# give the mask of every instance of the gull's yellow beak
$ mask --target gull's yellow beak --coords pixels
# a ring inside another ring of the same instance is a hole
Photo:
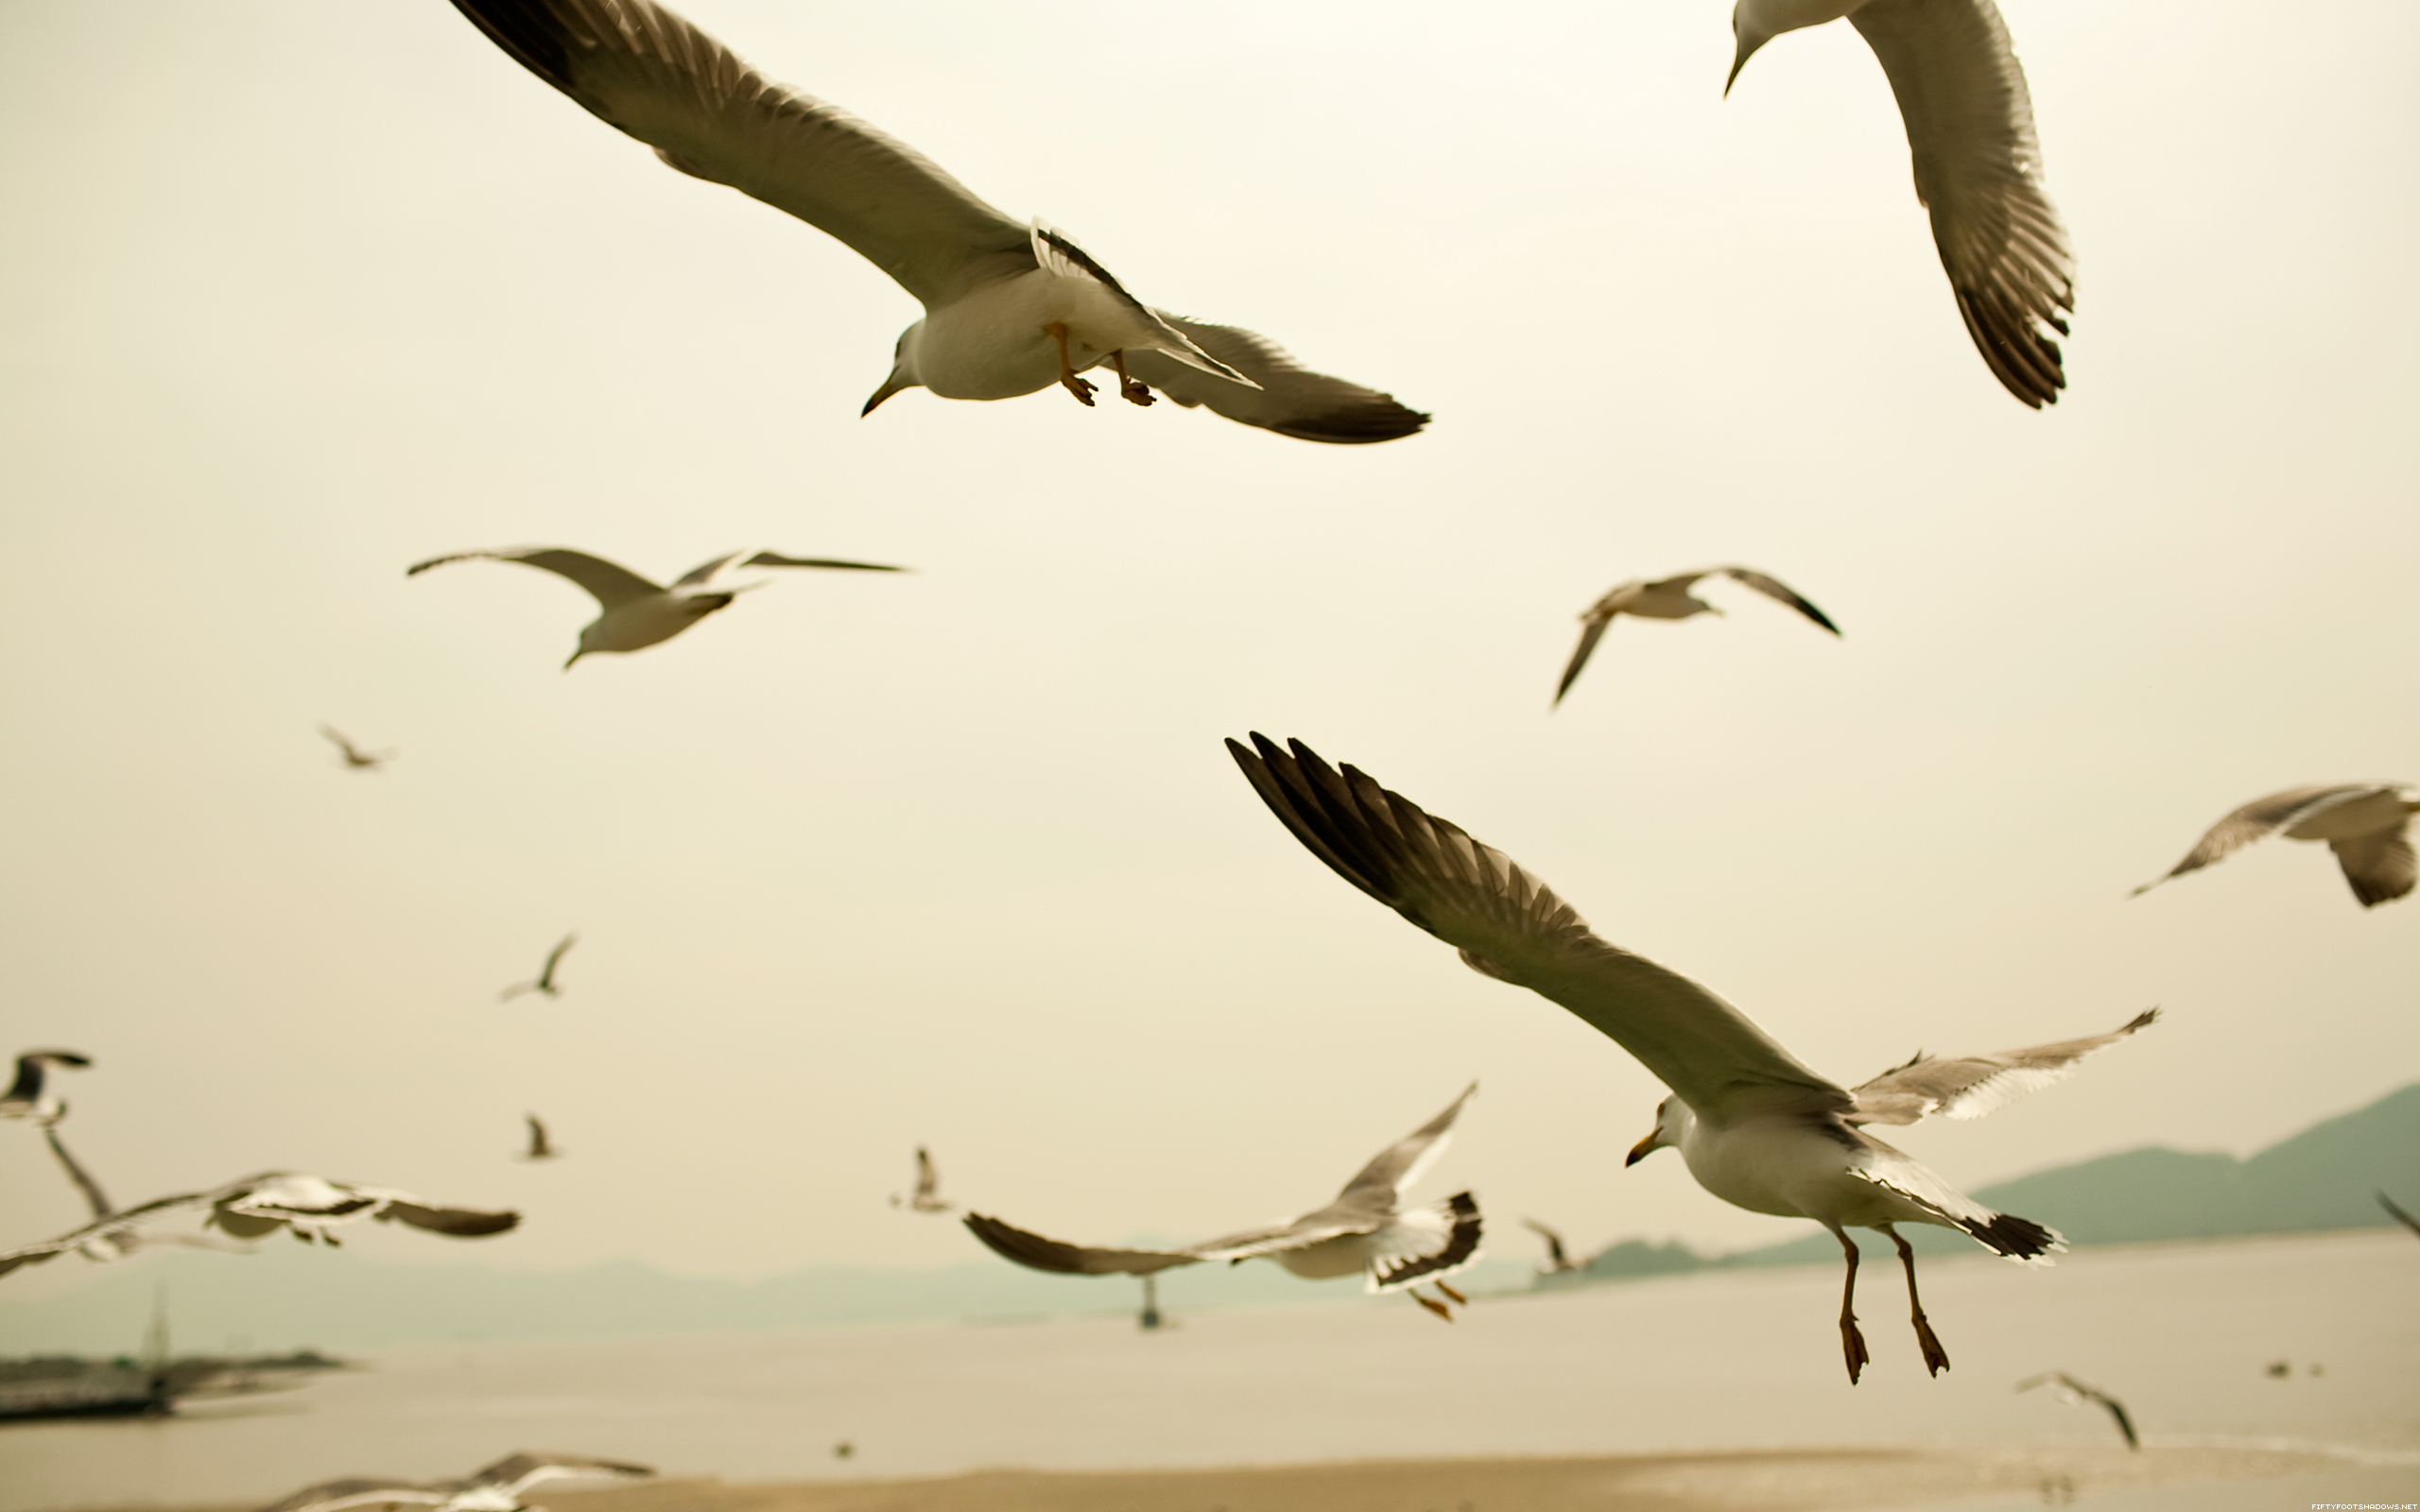
[[[861,418],[870,414],[889,398],[908,387],[918,387],[913,381],[905,377],[895,369],[879,388],[870,397],[861,409]]]
[[[1658,1147],[1656,1132],[1651,1131],[1650,1135],[1641,1141],[1631,1149],[1625,1160],[1625,1167],[1634,1165],[1651,1154]]]

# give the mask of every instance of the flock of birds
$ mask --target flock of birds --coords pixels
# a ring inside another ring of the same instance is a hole
[[[651,0],[452,0],[475,27],[522,66],[685,175],[735,188],[843,241],[922,303],[862,415],[910,387],[955,400],[1002,400],[1057,387],[1093,407],[1100,370],[1137,407],[1163,398],[1288,437],[1343,445],[1412,438],[1430,419],[1376,388],[1306,369],[1264,336],[1149,306],[1063,232],[996,211],[927,159],[840,109],[757,73],[716,40]],[[1990,1112],[2156,1022],[2156,1008],[2105,1033],[1993,1055],[1916,1057],[1852,1089],[1816,1073],[1713,991],[1595,935],[1573,909],[1511,859],[1357,770],[1256,734],[1228,747],[1243,774],[1287,831],[1332,871],[1453,948],[1472,971],[1546,996],[1625,1049],[1671,1091],[1629,1161],[1673,1147],[1707,1192],[1744,1210],[1813,1220],[1840,1239],[1847,1267],[1838,1332],[1852,1383],[1870,1360],[1853,1308],[1859,1253],[1848,1228],[1876,1228],[1898,1250],[1922,1360],[1935,1375],[1950,1362],[1922,1306],[1903,1224],[1945,1226],[2012,1262],[2045,1265],[2066,1244],[2053,1228],[1982,1207],[1868,1129]],[[1737,0],[1732,77],[1773,37],[1844,17],[1874,48],[1902,109],[1916,182],[1962,320],[1992,376],[2030,407],[2054,404],[2066,383],[2058,343],[2073,307],[2074,254],[2045,191],[2025,77],[1992,0]],[[1331,1201],[1287,1223],[1162,1250],[1071,1245],[971,1211],[962,1222],[998,1255],[1045,1272],[1143,1276],[1204,1262],[1265,1258],[1305,1279],[1361,1274],[1371,1291],[1401,1291],[1447,1320],[1465,1299],[1446,1280],[1477,1259],[1482,1218],[1471,1193],[1409,1207],[1407,1193],[1441,1155],[1476,1086],[1360,1169]],[[73,1051],[26,1052],[0,1114],[39,1125],[94,1216],[70,1233],[0,1252],[0,1275],[75,1250],[93,1260],[121,1259],[172,1213],[202,1213],[205,1244],[274,1234],[335,1246],[338,1226],[367,1217],[459,1238],[505,1233],[520,1215],[441,1206],[398,1191],[274,1171],[118,1210],[58,1138],[66,1108],[45,1075],[91,1064]],[[710,558],[666,586],[581,550],[544,546],[457,553],[411,565],[408,576],[468,558],[517,563],[568,579],[598,602],[570,658],[635,652],[676,637],[765,581],[734,582],[748,568],[903,572],[886,564],[739,550]],[[2407,784],[2358,783],[2285,789],[2228,814],[2160,882],[2198,869],[2269,833],[2328,843],[2364,907],[2409,895],[2415,880],[2409,819],[2420,803]],[[456,1482],[337,1481],[298,1491],[269,1512],[420,1502],[454,1512],[508,1512],[539,1481],[571,1474],[632,1477],[644,1468],[574,1456],[517,1455]],[[1589,607],[1553,698],[1560,705],[1616,617],[1677,620],[1721,611],[1692,591],[1710,578],[1743,584],[1838,636],[1833,619],[1777,577],[1737,564],[1618,585]],[[322,726],[347,769],[377,773],[395,758]],[[951,1212],[922,1149],[908,1211]],[[566,934],[536,977],[501,994],[557,997]],[[2108,1408],[2133,1443],[2124,1408],[2067,1377],[2028,1381]],[[525,1160],[560,1155],[532,1113]],[[1575,1267],[1553,1231],[1536,1224],[1557,1269]]]

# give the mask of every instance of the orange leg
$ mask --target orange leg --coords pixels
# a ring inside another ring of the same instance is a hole
[[[1895,1230],[1885,1228],[1897,1249],[1907,1275],[1913,1323],[1929,1373],[1935,1376],[1951,1366],[1945,1350],[1931,1328],[1918,1298],[1911,1246]]]
[[[1450,1322],[1454,1321],[1451,1312],[1446,1304],[1420,1295],[1416,1291],[1407,1290],[1407,1295],[1426,1310],[1443,1320]]]
[[[1110,352],[1110,359],[1118,377],[1120,397],[1138,406],[1149,406],[1156,402],[1155,397],[1146,384],[1132,377],[1126,369],[1123,351]]]
[[[1840,1325],[1847,1367],[1853,1385],[1858,1382],[1862,1368],[1870,1360],[1866,1345],[1857,1326],[1853,1309],[1853,1296],[1859,1257],[1855,1242],[1841,1228],[1834,1228],[1833,1231],[1843,1247],[1846,1263],[1846,1277]]]
[[[1077,400],[1087,407],[1093,407],[1096,386],[1079,376],[1072,368],[1069,352],[1067,329],[1063,322],[1053,321],[1046,324],[1043,329],[1052,336],[1058,348],[1062,369],[1059,381]]]
[[[1468,1299],[1465,1296],[1440,1280],[1434,1283],[1438,1290],[1456,1303],[1468,1306]]]

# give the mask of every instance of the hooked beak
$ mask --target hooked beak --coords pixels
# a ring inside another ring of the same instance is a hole
[[[1634,1165],[1658,1148],[1655,1132],[1651,1133],[1632,1148],[1625,1160],[1625,1167]]]
[[[904,377],[900,371],[895,369],[879,388],[867,400],[860,412],[861,418],[870,414],[889,398],[908,387],[917,387],[914,382]]]

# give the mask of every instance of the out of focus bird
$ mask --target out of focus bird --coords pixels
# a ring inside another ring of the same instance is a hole
[[[508,1002],[521,995],[533,992],[551,998],[560,997],[561,991],[554,979],[557,970],[565,954],[576,943],[578,936],[576,932],[565,935],[550,951],[538,976],[530,981],[513,984],[499,993],[499,1002]]]
[[[540,1161],[560,1158],[562,1152],[551,1143],[545,1125],[533,1113],[524,1114],[527,1127],[528,1143],[526,1151],[518,1158],[526,1161]]]
[[[963,1222],[990,1248],[1019,1264],[1053,1273],[1142,1275],[1206,1261],[1268,1258],[1297,1277],[1318,1280],[1364,1273],[1365,1290],[1373,1294],[1403,1290],[1430,1314],[1452,1321],[1450,1304],[1468,1300],[1442,1280],[1477,1262],[1482,1216],[1470,1194],[1464,1192],[1426,1208],[1404,1211],[1403,1195],[1443,1155],[1454,1122],[1476,1091],[1476,1082],[1437,1116],[1373,1159],[1329,1204],[1285,1224],[1224,1236],[1175,1250],[1127,1250],[1077,1246],[1021,1230],[994,1218],[970,1212]],[[1422,1296],[1414,1288],[1423,1281],[1433,1283],[1443,1299]]]
[[[955,1211],[955,1205],[942,1199],[939,1194],[937,1171],[925,1147],[920,1146],[915,1150],[916,1178],[913,1190],[906,1198],[894,1194],[889,1199],[893,1208],[904,1207],[916,1212],[936,1213]]]
[[[2066,383],[2061,350],[2048,333],[2066,335],[2073,303],[2074,260],[2065,228],[2042,186],[2040,151],[2025,77],[1994,0],[1738,0],[1733,18],[1737,50],[1725,94],[1750,57],[1777,34],[1846,17],[1876,53],[1898,100],[1911,150],[1917,198],[1928,209],[1937,248],[1965,326],[1988,368],[2011,393],[2032,408],[2055,403]]]
[[[2383,1192],[2377,1192],[2376,1195],[2378,1202],[2387,1212],[2416,1235],[2420,1235],[2420,1219],[2398,1205]]]
[[[1533,1219],[1523,1217],[1522,1223],[1541,1236],[1547,1246],[1547,1256],[1535,1268],[1538,1275],[1555,1275],[1576,1272],[1585,1269],[1583,1264],[1569,1258],[1564,1240],[1558,1231]]]
[[[0,1253],[0,1275],[77,1248],[94,1255],[93,1246],[175,1213],[205,1209],[204,1226],[239,1240],[255,1239],[284,1228],[302,1241],[337,1245],[332,1228],[364,1218],[393,1222],[452,1237],[482,1237],[507,1231],[518,1225],[519,1213],[438,1207],[402,1191],[351,1185],[296,1172],[268,1172],[209,1190],[170,1195],[102,1217],[59,1238]]]
[[[93,1062],[82,1054],[58,1049],[42,1049],[24,1052],[16,1059],[13,1079],[5,1091],[0,1091],[0,1118],[29,1120],[37,1124],[47,1124],[61,1115],[65,1107],[47,1086],[47,1070],[53,1067],[75,1070],[87,1069]]]
[[[1270,342],[1249,332],[1184,320],[1144,305],[1072,241],[1038,221],[1017,222],[983,201],[927,159],[837,107],[764,77],[700,28],[648,0],[455,0],[458,9],[512,58],[602,120],[652,147],[672,169],[732,187],[817,227],[863,255],[922,302],[926,313],[899,337],[892,370],[861,411],[918,386],[944,398],[997,401],[1060,386],[1089,407],[1096,386],[1078,375],[1105,364],[1116,373],[1121,398],[1149,405],[1153,386],[1178,403],[1300,438],[1342,443],[1383,441],[1415,433],[1428,419],[1374,389],[1305,369]]]
[[[584,1456],[524,1452],[510,1455],[469,1476],[424,1483],[388,1477],[354,1477],[329,1481],[307,1487],[264,1508],[260,1512],[335,1512],[341,1508],[387,1504],[432,1505],[443,1512],[519,1512],[524,1492],[543,1482],[561,1479],[633,1480],[654,1475],[648,1467]]]
[[[348,769],[375,772],[379,771],[399,753],[395,750],[371,751],[358,747],[347,737],[329,725],[321,724],[318,729],[323,736],[337,747],[342,766]]]
[[[2420,810],[2420,799],[2409,797],[2410,783],[2352,783],[2291,788],[2251,801],[2220,819],[2175,868],[2133,891],[2135,897],[2167,881],[2208,866],[2257,839],[2281,829],[2288,839],[2327,842],[2358,901],[2366,908],[2411,894],[2419,872],[2409,834],[2411,816]]]
[[[1695,596],[1690,590],[1707,576],[1720,576],[1735,580],[1792,608],[1822,627],[1839,637],[1841,631],[1822,610],[1774,577],[1741,566],[1709,568],[1659,580],[1632,579],[1610,590],[1580,616],[1584,629],[1558,685],[1554,702],[1558,706],[1572,686],[1614,619],[1621,615],[1666,620],[1685,619],[1702,613],[1722,614],[1718,607]]]
[[[1508,857],[1348,765],[1339,773],[1298,740],[1288,749],[1255,733],[1252,749],[1231,740],[1227,747],[1256,792],[1298,840],[1347,881],[1457,949],[1463,963],[1484,975],[1539,992],[1616,1042],[1673,1091],[1658,1108],[1655,1129],[1630,1152],[1629,1164],[1664,1146],[1680,1148],[1693,1177],[1715,1196],[1753,1211],[1813,1219],[1840,1241],[1847,1266],[1840,1330],[1849,1376],[1856,1383],[1869,1357],[1852,1311],[1858,1251],[1846,1228],[1876,1228],[1891,1238],[1906,1269],[1913,1323],[1927,1368],[1936,1375],[1950,1363],[1917,1298],[1912,1252],[1893,1225],[1917,1222],[1959,1229],[2004,1259],[2043,1264],[2066,1244],[2052,1228],[1976,1204],[1914,1160],[1863,1132],[1864,1124],[1911,1124],[1932,1112],[1971,1119],[2070,1074],[2078,1062],[2155,1021],[2155,1008],[2107,1035],[1987,1056],[1915,1058],[1850,1091],[1803,1066],[1747,1016],[1696,983],[1599,938],[1570,906]]]
[[[2107,1411],[2130,1448],[2139,1450],[2139,1441],[2135,1428],[2125,1406],[2116,1399],[2062,1372],[2048,1372],[2034,1376],[2017,1383],[2015,1391],[2023,1392],[2044,1384],[2049,1384],[2057,1400],[2068,1405],[2096,1405]]]
[[[510,561],[551,572],[575,583],[596,598],[603,612],[579,632],[577,648],[563,665],[566,670],[586,655],[631,652],[668,640],[733,603],[738,593],[763,585],[761,581],[724,587],[719,578],[738,566],[788,567],[885,572],[906,571],[899,567],[846,560],[793,558],[767,551],[725,554],[696,567],[666,588],[602,558],[563,547],[535,547],[516,550],[459,553],[427,559],[408,567],[407,577],[449,562],[475,559]]]

